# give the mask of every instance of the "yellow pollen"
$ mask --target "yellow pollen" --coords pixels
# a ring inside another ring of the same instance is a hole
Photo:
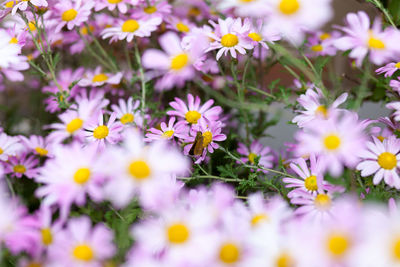
[[[0,155],[4,153],[4,151],[1,147],[0,150]]]
[[[85,244],[81,244],[76,246],[73,251],[73,256],[77,259],[81,261],[89,262],[90,261],[94,258],[94,254],[93,251],[90,246],[89,246]]]
[[[162,135],[162,137],[166,138],[170,138],[174,133],[174,130],[169,130],[165,131]]]
[[[376,49],[380,50],[385,49],[385,44],[379,39],[374,37],[374,36],[371,31],[370,34],[368,41],[368,47],[371,49]]]
[[[330,134],[332,135],[327,135],[323,140],[325,148],[329,150],[335,150],[339,148],[341,143],[341,139],[335,134]]]
[[[18,39],[14,37],[13,36],[9,42],[11,44],[18,44]]]
[[[233,34],[228,33],[223,36],[222,35],[221,41],[221,45],[223,45],[225,47],[232,47],[236,46],[239,42],[239,40],[237,36]]]
[[[319,44],[317,45],[313,45],[311,48],[311,50],[315,52],[319,52],[323,51],[323,46]]]
[[[89,180],[91,173],[90,169],[86,168],[81,168],[77,170],[74,175],[73,178],[76,183],[82,185],[86,183]]]
[[[341,234],[333,234],[328,238],[327,243],[327,248],[330,253],[335,257],[340,257],[344,255],[347,251],[349,247],[349,241],[347,237],[345,235]]]
[[[394,257],[396,261],[400,262],[400,238],[398,238],[393,244],[392,253],[393,251],[393,257]]]
[[[385,139],[386,138],[380,135],[376,137],[378,138],[377,139],[381,141],[382,143]]]
[[[331,35],[328,33],[324,33],[319,36],[320,40],[325,40],[331,38]]]
[[[30,22],[29,21],[28,26],[30,30],[31,32],[32,30],[32,32],[36,30],[36,26],[34,22]]]
[[[182,69],[187,65],[189,61],[189,57],[187,54],[183,53],[184,54],[180,54],[173,57],[171,61],[170,68],[173,70],[178,71]]]
[[[73,134],[73,133],[81,128],[83,124],[83,120],[79,118],[74,118],[76,119],[73,119],[67,124],[66,129],[68,133]]]
[[[257,156],[258,155],[252,152],[250,154],[249,152],[248,158],[250,163],[254,164],[255,162],[255,160]]]
[[[318,178],[314,175],[312,175],[308,177],[305,180],[305,186],[307,190],[314,191],[318,190],[317,179]]]
[[[46,156],[48,154],[48,150],[45,149],[41,147],[36,147],[35,150],[40,156]]]
[[[62,15],[62,20],[67,22],[71,21],[75,19],[78,13],[75,9],[70,9],[65,11],[64,11]]]
[[[397,166],[397,162],[396,155],[392,154],[394,153],[386,152],[382,152],[378,157],[377,163],[384,169],[389,170],[391,170]]]
[[[186,121],[192,124],[197,124],[198,120],[201,118],[201,114],[197,111],[193,110],[194,111],[188,111],[185,115],[185,117]]]
[[[276,267],[294,267],[295,265],[295,263],[293,259],[288,253],[284,252],[283,254],[282,252],[276,260]]]
[[[175,244],[181,244],[186,242],[189,238],[190,234],[189,229],[183,224],[179,223],[171,225],[167,229],[167,237],[169,242]]]
[[[103,139],[107,137],[109,133],[109,131],[108,127],[104,125],[102,125],[98,126],[95,130],[94,128],[93,135],[96,139]]]
[[[134,121],[134,115],[130,113],[127,113],[123,115],[120,119],[121,123],[125,124],[130,123]]]
[[[138,21],[134,20],[135,19],[131,19],[126,21],[125,21],[122,26],[122,31],[125,32],[130,32],[132,33],[139,29],[140,25],[139,25]]]
[[[319,194],[315,197],[314,201],[314,205],[320,210],[328,210],[331,206],[331,199],[328,195],[324,194]]]
[[[321,105],[315,110],[315,114],[319,114],[324,116],[323,117],[327,118],[328,116],[328,111],[325,105]]]
[[[147,179],[150,175],[151,174],[151,170],[149,166],[145,161],[141,160],[139,160],[131,162],[128,168],[128,171],[131,176],[137,180],[143,180]]]
[[[253,33],[249,33],[248,36],[249,37],[254,41],[259,42],[262,40],[262,36],[259,34],[255,32],[251,32]]]
[[[13,167],[13,171],[16,173],[24,174],[26,171],[26,167],[23,165],[16,165]]]
[[[212,133],[209,131],[207,131],[202,134],[203,138],[203,148],[206,148],[212,141]]]
[[[109,2],[107,3],[113,4],[117,4],[123,1],[121,0],[106,0]]]
[[[252,226],[255,226],[262,222],[264,222],[268,221],[268,216],[265,214],[259,213],[261,214],[256,214],[252,217],[251,222]]]
[[[45,228],[41,229],[41,231],[42,243],[47,246],[51,244],[52,244],[53,240],[53,235],[52,237],[51,229],[49,228]]]
[[[232,264],[237,262],[240,258],[240,253],[241,253],[239,248],[236,244],[228,242],[227,242],[220,247],[219,257],[221,261],[227,264]]]
[[[279,5],[279,9],[283,14],[287,15],[291,15],[297,12],[300,7],[298,0],[281,0]]]
[[[181,22],[180,22],[176,24],[176,27],[178,31],[186,33],[190,31],[190,28],[188,26]]]
[[[146,7],[143,9],[145,13],[150,14],[152,14],[156,12],[157,10],[158,9],[154,6],[150,6]]]
[[[108,80],[108,76],[106,74],[102,73],[96,75],[92,78],[92,82],[94,83],[97,82],[103,82]]]

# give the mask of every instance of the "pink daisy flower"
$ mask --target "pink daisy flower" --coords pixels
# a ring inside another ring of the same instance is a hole
[[[116,9],[123,14],[124,14],[128,11],[128,7],[137,5],[140,0],[101,0],[97,2],[95,6],[95,10],[96,12],[106,8],[111,11],[115,10]]]
[[[250,23],[243,23],[241,18],[234,19],[229,16],[226,20],[218,19],[218,24],[211,22],[215,30],[207,35],[215,41],[210,44],[210,47],[206,51],[206,52],[218,49],[216,57],[217,61],[222,55],[226,55],[229,52],[233,58],[237,57],[237,52],[243,55],[246,54],[246,49],[252,49],[253,47],[251,40],[252,40],[248,35],[250,32]]]
[[[5,69],[11,68],[11,70],[13,66],[18,66],[23,63],[27,63],[27,58],[24,56],[20,55],[21,53],[21,47],[17,44],[13,42],[12,43],[12,39],[5,30],[1,29],[0,30],[0,58],[2,59],[0,62],[0,68]]]
[[[54,7],[55,11],[54,15],[58,22],[55,28],[55,32],[59,32],[65,26],[67,26],[68,30],[72,30],[75,26],[79,27],[82,24],[87,21],[91,13],[91,10],[95,3],[91,0],[81,1],[83,0],[66,0],[61,3],[57,3]]]
[[[253,0],[249,1],[237,0],[222,0],[224,1],[219,1],[219,3],[216,8],[222,11],[226,11],[229,10],[233,8],[234,9],[234,13],[241,17],[257,17],[255,18],[263,17],[267,15],[269,11],[269,6],[268,8],[269,3],[268,0]]]
[[[337,50],[336,46],[334,46],[334,42],[338,37],[339,39],[340,34],[338,31],[334,31],[330,33],[318,31],[319,32],[315,32],[312,36],[307,39],[307,45],[311,51],[306,55],[309,56],[333,56],[336,54]]]
[[[376,72],[377,74],[381,74],[384,73],[384,77],[389,77],[393,75],[396,71],[400,69],[400,62],[395,63],[393,62],[382,67],[377,69]]]
[[[24,136],[20,137],[22,142],[25,146],[35,154],[41,157],[45,157],[49,156],[49,149],[51,152],[51,146],[52,144],[47,141],[44,137],[35,135],[32,135],[28,138]]]
[[[48,250],[50,262],[61,267],[68,267],[72,266],[81,267],[100,267],[104,261],[112,257],[116,251],[116,247],[113,243],[113,235],[111,230],[102,224],[98,224],[93,227],[90,218],[85,216],[69,219],[66,229],[57,233],[54,238],[54,243]]]
[[[386,108],[391,109],[395,110],[394,111],[393,116],[394,116],[394,120],[399,121],[400,121],[400,102],[398,101],[396,102],[391,102],[387,104],[386,103]]]
[[[188,34],[196,25],[187,19],[184,19],[173,16],[169,16],[167,19],[167,29],[173,30],[179,33],[184,34]]]
[[[14,177],[19,178],[23,176],[25,176],[32,179],[33,178],[37,175],[39,169],[37,168],[39,163],[38,159],[32,155],[28,156],[28,154],[26,153],[22,153],[21,155],[9,157],[7,162],[5,165],[5,173],[10,174]]]
[[[98,116],[97,122],[93,121],[89,122],[84,129],[85,131],[85,135],[88,141],[97,143],[99,148],[105,148],[106,143],[113,144],[119,142],[121,138],[120,133],[123,129],[123,125],[119,122],[116,122],[116,114],[112,112],[107,124],[104,124],[104,117],[101,112]]]
[[[123,76],[124,75],[120,72],[115,74],[106,73],[102,72],[102,68],[99,66],[93,71],[87,71],[78,83],[78,85],[83,87],[92,86],[96,87],[105,85],[106,84],[116,85],[120,83]]]
[[[214,100],[210,99],[200,107],[200,99],[197,95],[195,99],[192,94],[187,94],[188,105],[184,103],[181,99],[175,97],[175,101],[169,103],[174,110],[166,112],[171,116],[175,116],[186,119],[182,123],[193,125],[195,125],[201,121],[207,122],[216,121],[219,117],[222,111],[222,108],[218,106],[212,107]]]
[[[120,121],[123,125],[129,125],[133,123],[135,125],[142,128],[144,119],[143,116],[139,110],[140,105],[140,101],[138,100],[134,101],[132,96],[126,101],[122,100],[124,99],[119,99],[118,101],[118,105],[114,104],[111,107],[116,116]]]
[[[135,11],[135,15],[142,19],[148,20],[149,19],[155,17],[160,17],[164,20],[166,19],[165,18],[171,14],[171,12],[172,6],[167,2],[169,1],[162,1],[153,0],[149,1],[150,5],[146,4],[148,3],[143,2],[140,8],[141,9],[139,9]]]
[[[256,140],[251,143],[249,150],[246,145],[242,143],[238,143],[238,147],[237,151],[239,154],[245,156],[240,158],[243,162],[247,162],[253,165],[254,164],[256,163],[256,159],[258,159],[258,165],[262,166],[266,168],[271,168],[273,165],[273,161],[274,157],[271,152],[272,152],[270,147],[266,146],[265,147],[258,141]],[[261,171],[261,168],[260,170],[257,171]]]
[[[391,86],[393,90],[398,92],[399,94],[400,92],[400,76],[396,78],[398,79],[396,80],[391,80],[389,84],[390,88]]]
[[[28,7],[29,6],[28,3],[29,3],[37,7],[47,7],[48,5],[47,1],[45,0],[26,0],[22,1],[19,1],[21,2],[15,1],[16,3],[13,7],[12,11],[12,15],[16,15],[14,14],[18,11],[17,10],[25,11]]]
[[[0,133],[0,160],[3,161],[7,161],[10,156],[15,156],[23,147],[20,143],[18,138],[17,137],[9,136],[5,133]]]
[[[176,137],[180,139],[184,139],[187,135],[187,128],[185,125],[181,124],[175,124],[176,119],[175,117],[171,117],[168,122],[168,126],[165,122],[161,122],[160,127],[160,129],[152,128],[149,129],[147,134],[146,135],[145,141],[165,140],[169,140],[174,139]]]
[[[369,51],[369,58],[375,65],[381,65],[396,57],[400,51],[398,44],[400,36],[396,29],[394,29],[390,26],[382,30],[381,19],[376,19],[371,29],[370,26],[370,20],[367,14],[363,11],[359,11],[358,13],[349,13],[346,17],[347,27],[338,27],[346,34],[342,37],[338,38],[335,42],[336,47],[341,50],[352,50],[348,57],[355,59],[357,66],[361,66],[363,60]]]
[[[374,174],[373,183],[376,185],[380,183],[383,178],[386,184],[397,189],[400,189],[400,179],[398,173],[400,165],[400,139],[398,139],[394,136],[390,136],[390,137],[382,141],[377,138],[373,137],[373,142],[367,142],[368,149],[365,149],[360,152],[361,162],[357,165],[357,169],[361,171],[361,176],[365,177]]]
[[[124,20],[119,19],[116,24],[117,26],[104,29],[101,33],[102,39],[110,38],[111,36],[110,42],[126,39],[128,43],[131,42],[135,36],[142,37],[149,37],[153,31],[155,31],[162,21],[161,17],[155,17],[148,20],[144,20],[140,19],[136,20],[131,18]]]

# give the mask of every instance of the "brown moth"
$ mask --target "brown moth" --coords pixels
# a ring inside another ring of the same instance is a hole
[[[191,148],[189,152],[189,155],[196,156],[201,155],[203,151],[204,147],[203,148],[204,138],[201,132],[199,130],[196,135],[196,137]]]

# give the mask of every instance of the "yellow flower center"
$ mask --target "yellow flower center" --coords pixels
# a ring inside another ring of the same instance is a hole
[[[382,152],[378,157],[377,163],[384,169],[389,170],[391,170],[397,166],[397,162],[396,155],[392,154],[394,153],[386,152]]]
[[[51,229],[49,228],[45,228],[41,229],[41,231],[42,243],[47,246],[51,244],[52,244],[53,240],[53,235],[52,237]]]
[[[319,194],[315,197],[314,202],[314,203],[317,209],[324,211],[324,210],[328,210],[331,206],[331,198],[326,194]]]
[[[161,135],[165,138],[169,138],[174,134],[174,130],[168,130],[166,131]]]
[[[198,120],[201,118],[201,114],[197,111],[193,110],[194,111],[188,111],[185,115],[185,117],[186,121],[192,124],[197,124]]]
[[[223,45],[225,47],[233,47],[239,43],[239,40],[237,36],[233,34],[228,33],[223,36],[222,35],[221,41],[221,45]]]
[[[295,263],[293,259],[288,253],[284,252],[285,253],[281,253],[276,260],[276,267],[294,267],[295,265]]]
[[[145,161],[141,160],[137,160],[130,163],[128,170],[129,174],[134,178],[138,180],[143,180],[147,179],[150,175],[151,174],[151,170],[149,166]]]
[[[107,137],[109,133],[109,131],[108,127],[104,125],[101,125],[97,127],[93,132],[93,136],[97,139],[103,139]]]
[[[102,73],[99,73],[101,74],[94,75],[92,79],[92,81],[93,83],[98,82],[103,82],[108,80],[108,76],[106,74]]]
[[[190,28],[188,26],[181,22],[180,22],[176,24],[176,27],[178,31],[186,33],[190,31]]]
[[[93,251],[90,246],[89,246],[85,244],[81,244],[76,246],[73,251],[73,256],[77,259],[81,261],[89,262],[90,261],[94,258],[94,254]]]
[[[255,1],[253,0],[240,0],[241,2],[248,3]]]
[[[236,244],[228,242],[228,243],[223,244],[220,248],[219,257],[222,262],[228,264],[232,264],[237,262],[240,258],[240,249]]]
[[[15,165],[13,168],[13,171],[16,173],[24,174],[26,171],[26,167],[23,165],[17,164],[19,165]]]
[[[189,238],[190,234],[189,229],[183,224],[179,223],[171,225],[167,229],[167,237],[169,242],[175,244],[181,244],[186,242]]]
[[[382,143],[385,139],[386,138],[380,135],[376,137],[378,138],[377,139],[381,141]]]
[[[70,9],[68,10],[63,12],[62,16],[62,20],[67,22],[71,21],[75,19],[78,13],[75,9]]]
[[[323,51],[323,46],[319,44],[317,45],[313,45],[311,48],[311,50],[315,52],[319,52]]]
[[[259,42],[262,40],[262,36],[259,34],[255,32],[251,32],[253,33],[249,33],[248,36],[249,37],[254,41]]]
[[[268,216],[265,214],[259,213],[261,214],[256,214],[252,217],[251,221],[251,225],[254,226],[255,226],[262,222],[268,221]]]
[[[83,120],[79,118],[74,118],[76,119],[73,119],[68,123],[66,127],[66,131],[71,134],[73,134],[73,133],[81,128],[83,124]]]
[[[138,21],[134,20],[135,19],[131,19],[126,21],[125,21],[122,26],[122,31],[125,32],[130,32],[132,33],[139,29],[140,25],[139,25]]]
[[[48,150],[45,149],[41,147],[36,147],[35,150],[40,156],[46,156],[48,154]]]
[[[199,8],[195,7],[191,7],[188,12],[188,16],[190,16],[194,17],[202,15],[201,14],[201,10]]]
[[[203,148],[206,148],[212,141],[212,133],[210,131],[206,131],[202,134],[203,138]]]
[[[30,31],[33,32],[36,30],[36,26],[34,22],[32,22],[32,21],[28,23],[28,26]]]
[[[400,62],[397,62],[395,65],[396,68],[400,69]]]
[[[13,36],[9,42],[11,44],[18,44],[18,39],[14,37]]]
[[[300,6],[298,0],[281,0],[280,4],[279,5],[279,9],[281,12],[282,13],[286,15],[291,15],[295,13],[299,10]]]
[[[123,1],[121,0],[106,0],[109,2],[107,3],[113,4],[117,4]]]
[[[254,164],[255,162],[255,160],[257,156],[258,155],[252,152],[248,155],[248,159],[250,163]]]
[[[90,25],[88,26],[90,27],[83,26],[82,28],[81,26],[80,32],[82,35],[86,35],[90,32],[93,32],[94,30],[94,26]]]
[[[157,10],[158,9],[154,6],[150,6],[146,7],[143,9],[145,13],[150,14],[152,14],[156,12]]]
[[[335,257],[340,257],[344,255],[347,251],[349,247],[349,241],[347,237],[345,235],[341,234],[333,234],[328,238],[327,243],[327,248],[330,253]]]
[[[395,240],[393,244],[392,250],[394,259],[399,262],[400,262],[400,238],[399,238]]]
[[[0,150],[0,155],[4,153],[4,151],[1,147]]]
[[[380,39],[373,37],[375,36],[371,33],[370,32],[370,36],[368,40],[368,47],[371,49],[375,49],[380,50],[385,49],[385,44]]]
[[[187,54],[183,53],[184,54],[180,54],[173,57],[171,61],[170,68],[173,70],[177,71],[182,69],[183,68],[187,65],[189,61],[189,57]]]
[[[324,33],[319,36],[320,40],[325,40],[331,38],[331,35],[328,33]]]
[[[318,190],[317,179],[318,178],[314,175],[312,175],[308,177],[305,180],[305,186],[307,190],[314,191]]]
[[[328,111],[325,105],[321,105],[315,110],[315,114],[319,114],[326,118],[328,117]]]
[[[338,149],[341,143],[341,141],[340,137],[335,134],[332,134],[325,137],[323,142],[326,149],[330,150],[334,150]]]
[[[125,124],[130,123],[134,121],[134,115],[130,113],[127,113],[123,115],[120,119],[121,123]]]
[[[7,8],[11,8],[15,5],[14,4],[14,0],[12,0],[8,2],[5,4],[6,9]],[[15,2],[16,3],[18,3],[18,1]]]
[[[41,264],[37,262],[32,262],[28,264],[27,267],[42,267],[42,264]]]
[[[81,185],[85,184],[89,179],[90,178],[91,172],[89,168],[81,168],[77,170],[74,175],[73,178],[75,182]]]

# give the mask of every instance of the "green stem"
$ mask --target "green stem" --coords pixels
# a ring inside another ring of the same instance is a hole
[[[134,48],[136,61],[138,65],[140,77],[141,85],[141,93],[142,91],[141,98],[141,111],[143,117],[145,115],[146,101],[146,83],[145,79],[144,72],[141,61],[141,57],[138,46],[136,40],[135,41]],[[143,128],[145,129],[145,125]]]

